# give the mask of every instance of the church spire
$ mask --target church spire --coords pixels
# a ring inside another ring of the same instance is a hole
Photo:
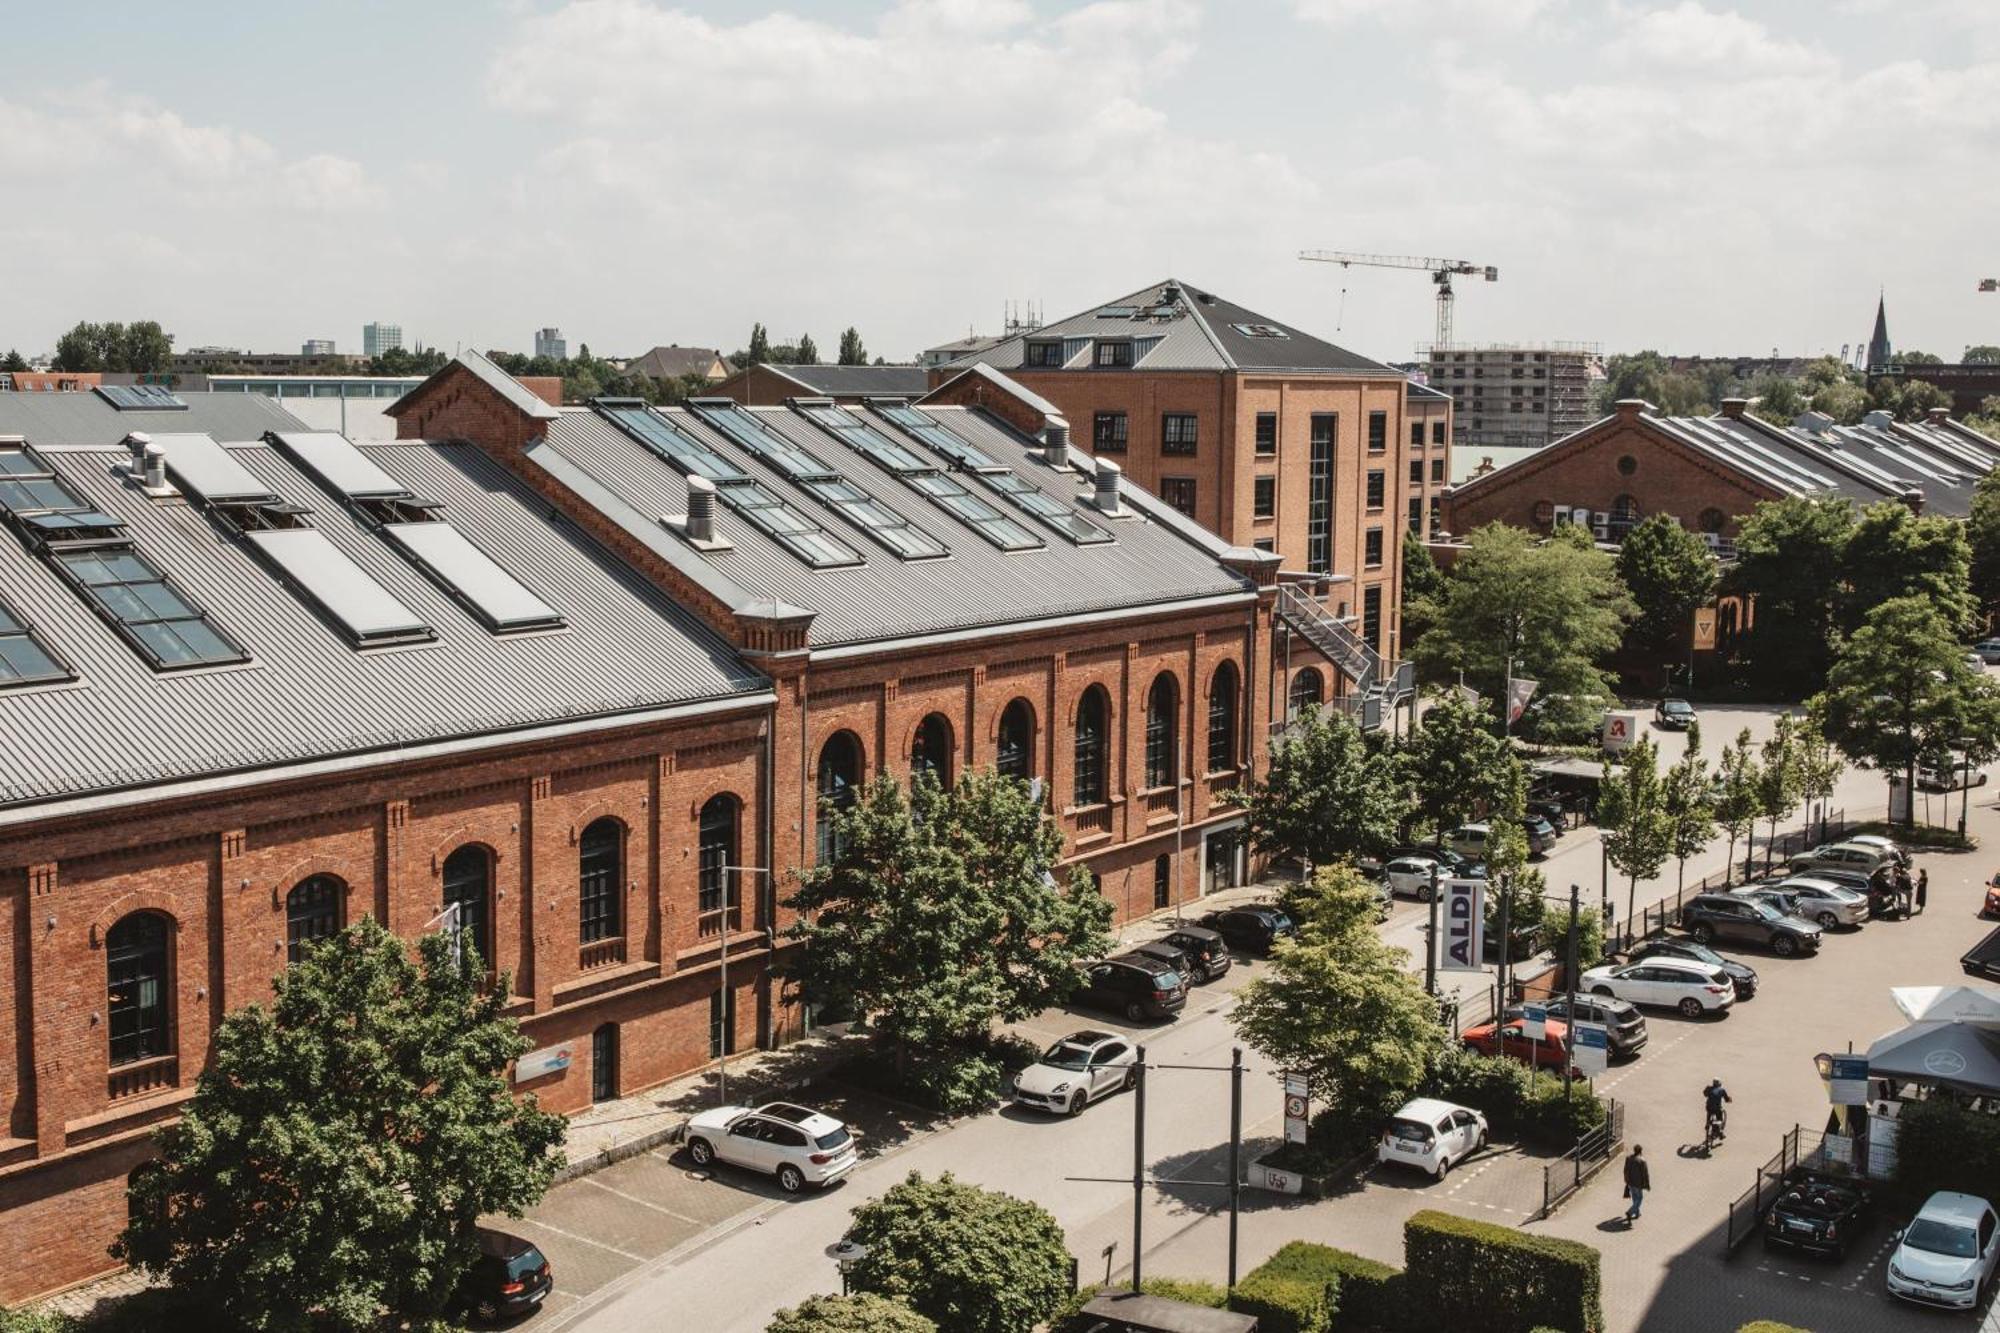
[[[1869,342],[1866,363],[1866,369],[1886,368],[1891,364],[1892,350],[1887,328],[1884,296],[1878,293],[1878,306],[1873,333]]]

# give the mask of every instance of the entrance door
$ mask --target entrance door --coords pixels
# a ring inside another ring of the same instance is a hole
[[[1204,846],[1204,892],[1209,893],[1236,886],[1238,882],[1238,836],[1235,829],[1208,834]]]
[[[592,1101],[599,1102],[614,1100],[618,1095],[617,1059],[618,1055],[618,1034],[616,1025],[607,1023],[594,1030],[592,1041]]]

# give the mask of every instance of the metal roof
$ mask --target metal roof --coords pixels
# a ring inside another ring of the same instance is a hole
[[[197,432],[222,440],[258,439],[267,430],[298,430],[301,423],[273,400],[262,395],[238,393],[183,392],[178,395],[187,405],[184,410],[117,409],[95,393],[0,392],[0,434],[24,434],[37,448],[73,444],[115,445],[132,431],[159,434]]]
[[[749,409],[770,427],[804,446],[862,492],[914,516],[951,550],[947,559],[902,560],[866,542],[837,513],[775,467],[745,451],[685,408],[655,410],[826,529],[861,544],[865,564],[815,570],[725,507],[719,507],[718,526],[730,549],[698,551],[663,524],[651,546],[670,561],[760,601],[768,598],[815,613],[808,638],[814,647],[886,640],[1093,612],[1158,605],[1251,590],[1251,581],[1222,563],[1225,545],[1130,486],[1123,488],[1128,517],[1110,520],[1085,506],[1092,486],[1088,466],[1060,471],[1041,461],[1032,442],[977,409],[932,406],[923,409],[1040,492],[1087,516],[1112,533],[1111,543],[1080,546],[1052,535],[1038,550],[1003,551],[981,537],[971,524],[939,507],[920,505],[897,476],[833,440],[801,412],[789,407]],[[555,475],[586,479],[578,495],[623,525],[687,511],[687,488],[680,473],[592,409],[566,409],[529,457]],[[880,430],[885,424],[858,408],[839,408]]]
[[[913,365],[783,365],[768,362],[765,368],[800,384],[807,393],[840,397],[854,397],[866,395],[917,397],[928,391],[928,376],[924,368]]]
[[[91,448],[29,436],[60,475],[92,502],[125,522],[135,543],[251,651],[242,666],[157,675],[52,570],[10,533],[0,533],[0,581],[14,606],[79,673],[75,683],[0,691],[0,807],[472,737],[679,704],[759,695],[768,685],[723,641],[639,574],[572,525],[547,517],[547,504],[474,446],[405,441],[360,446],[370,460],[416,495],[442,503],[441,514],[567,619],[563,630],[517,635],[492,634],[378,533],[365,528],[274,446],[231,446],[229,456],[284,500],[312,509],[311,524],[349,561],[437,633],[434,643],[358,651],[215,520],[183,499],[148,499],[117,470],[130,455],[114,442],[136,415],[103,407],[118,420]],[[258,413],[260,425],[296,429],[296,422],[261,398],[215,395]]]

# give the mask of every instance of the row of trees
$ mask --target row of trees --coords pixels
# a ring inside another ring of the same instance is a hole
[[[144,320],[126,324],[118,322],[80,322],[58,338],[52,368],[63,371],[160,373],[167,370],[174,340],[157,321]],[[7,369],[27,369],[25,362]]]
[[[810,334],[802,334],[795,343],[773,344],[764,325],[760,322],[754,324],[746,347],[730,354],[729,359],[738,369],[760,364],[821,365],[819,349]],[[859,330],[850,325],[840,336],[835,364],[842,365],[869,365],[870,361]],[[883,359],[877,356],[872,364],[884,364]]]
[[[1651,350],[1609,357],[1605,380],[1598,390],[1598,408],[1607,414],[1618,399],[1643,398],[1670,415],[1710,415],[1728,398],[1755,399],[1759,416],[1786,425],[1806,411],[1816,411],[1845,424],[1855,424],[1870,410],[1888,410],[1905,420],[1918,419],[1932,407],[1951,406],[1951,395],[1933,384],[1881,376],[1870,386],[1863,373],[1830,356],[1811,361],[1797,379],[1769,372],[1748,378],[1737,375],[1727,362],[1708,362],[1693,370],[1675,370],[1667,358]],[[1942,358],[1923,352],[1895,353],[1894,365],[1938,364]],[[1984,357],[1996,349],[1982,346],[1967,348],[1967,357]]]

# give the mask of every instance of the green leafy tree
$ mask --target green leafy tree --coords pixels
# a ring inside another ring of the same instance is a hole
[[[809,334],[802,334],[795,348],[793,364],[806,365],[819,365],[819,356],[816,344]]]
[[[10,372],[27,371],[29,366],[25,358],[15,349],[9,349],[4,358],[0,358],[0,371]]]
[[[1639,612],[1627,630],[1628,646],[1656,655],[1674,652],[1689,642],[1694,611],[1707,603],[1715,590],[1716,558],[1701,539],[1667,515],[1653,515],[1627,532],[1617,557],[1617,571]]]
[[[1401,569],[1403,584],[1403,643],[1413,646],[1431,626],[1446,589],[1446,581],[1423,539],[1414,530],[1406,530],[1402,540]]]
[[[1822,678],[1833,651],[1844,592],[1845,551],[1855,525],[1854,509],[1845,498],[1792,498],[1759,504],[1743,524],[1736,543],[1738,559],[1729,581],[1732,590],[1756,598],[1756,619],[1743,648],[1752,675],[1769,690],[1790,697],[1810,692]]]
[[[1627,923],[1633,923],[1636,909],[1636,884],[1639,879],[1658,875],[1672,849],[1672,838],[1657,761],[1657,748],[1649,738],[1642,738],[1624,752],[1623,762],[1606,775],[1595,813],[1610,864],[1628,877]]]
[[[1890,361],[1891,367],[1901,367],[1915,365],[1939,365],[1944,364],[1943,358],[1939,355],[1913,349],[1893,352]]]
[[[1730,836],[1726,864],[1733,874],[1735,845],[1740,838],[1746,845],[1745,876],[1749,876],[1750,841],[1761,812],[1760,775],[1750,731],[1747,727],[1740,731],[1734,745],[1725,745],[1719,755],[1713,801],[1716,824]]]
[[[766,363],[772,360],[770,343],[767,331],[761,323],[754,323],[743,365],[752,366]]]
[[[1966,347],[1961,358],[1961,364],[2000,364],[2000,346],[1981,344]]]
[[[1800,799],[1809,804],[1808,814],[1810,819],[1812,805],[1816,803],[1822,838],[1825,832],[1829,803],[1837,788],[1838,781],[1846,766],[1838,750],[1827,736],[1820,710],[1811,709],[1798,721],[1794,733],[1794,753]]]
[[[1684,887],[1686,859],[1703,851],[1713,839],[1716,831],[1715,809],[1711,803],[1711,779],[1707,762],[1700,753],[1699,727],[1690,727],[1686,752],[1663,775],[1661,798],[1671,852],[1677,860],[1677,892]]]
[[[1869,395],[1861,385],[1843,380],[1824,385],[1815,390],[1809,402],[1810,409],[1843,424],[1857,424],[1869,408]]]
[[[1396,752],[1397,763],[1411,796],[1416,819],[1439,837],[1484,810],[1503,809],[1522,786],[1521,764],[1507,743],[1496,735],[1492,712],[1484,701],[1472,702],[1455,689],[1444,689],[1431,697],[1418,724]]]
[[[1764,378],[1751,387],[1755,414],[1768,421],[1781,425],[1789,425],[1809,407],[1809,400],[1798,382],[1781,376],[1772,375]]]
[[[1268,972],[1239,989],[1231,1019],[1243,1040],[1282,1069],[1305,1072],[1313,1096],[1329,1106],[1392,1109],[1395,1102],[1417,1086],[1446,1040],[1436,1003],[1409,969],[1407,952],[1387,945],[1376,930],[1378,890],[1351,867],[1327,866],[1316,871],[1316,890],[1294,943],[1279,949]]]
[[[1967,546],[1969,590],[1973,600],[1976,615],[1990,620],[1996,609],[2000,609],[2000,469],[1981,476],[1975,487],[1964,532]]]
[[[1927,599],[1946,619],[1955,634],[1970,634],[1976,612],[1970,589],[1971,556],[1966,523],[1938,515],[1919,517],[1899,501],[1882,501],[1863,510],[1842,551],[1844,584],[1842,628],[1851,634],[1871,609],[1897,597],[1912,596]]]
[[[840,336],[838,351],[838,364],[852,366],[868,365],[868,355],[857,328],[850,326]]]
[[[1330,708],[1306,709],[1284,733],[1271,742],[1269,769],[1250,789],[1231,792],[1231,799],[1246,811],[1252,847],[1268,856],[1297,858],[1312,866],[1324,865],[1349,856],[1377,851],[1391,843],[1406,809],[1393,770],[1349,717]]]
[[[1766,870],[1770,868],[1771,851],[1776,842],[1779,823],[1803,798],[1796,733],[1797,721],[1791,714],[1781,714],[1775,719],[1773,734],[1763,742],[1756,791],[1761,816],[1767,821]]]
[[[1413,658],[1430,679],[1448,679],[1461,670],[1467,682],[1489,697],[1502,698],[1510,661],[1515,676],[1537,680],[1542,694],[1589,696],[1608,693],[1606,674],[1595,665],[1618,647],[1624,624],[1637,610],[1618,577],[1612,557],[1583,543],[1558,537],[1544,541],[1522,529],[1495,522],[1473,532],[1455,564],[1434,623],[1412,650]]]
[[[159,1132],[160,1166],[133,1179],[129,1224],[113,1254],[214,1303],[221,1321],[255,1330],[375,1330],[386,1316],[421,1317],[438,1314],[476,1253],[472,1224],[484,1213],[519,1213],[540,1199],[553,1177],[566,1122],[510,1095],[504,1069],[531,1045],[505,1012],[512,990],[506,979],[483,986],[479,968],[459,964],[445,935],[426,935],[415,950],[368,917],[313,949],[277,978],[274,1000],[231,1012],[215,1033],[210,1061],[178,1123]]]
[[[851,808],[824,814],[833,821],[835,855],[804,873],[789,904],[801,914],[787,934],[805,946],[792,966],[808,1000],[867,1015],[903,1062],[909,1048],[962,1044],[986,1035],[995,1021],[1016,1021],[1062,1000],[1076,985],[1078,962],[1103,955],[1111,908],[1079,869],[1059,885],[1053,876],[1062,838],[1023,783],[986,771],[965,773],[949,793],[927,774],[919,775],[908,796],[891,773],[864,786]]]
[[[931,1319],[896,1301],[865,1291],[840,1296],[822,1295],[812,1297],[796,1307],[779,1311],[767,1326],[766,1333],[938,1333],[938,1325]]]
[[[957,1181],[949,1172],[933,1180],[914,1172],[879,1198],[857,1206],[845,1238],[866,1247],[867,1253],[850,1268],[851,1288],[898,1301],[950,1333],[1029,1333],[1072,1292],[1071,1261],[1063,1228],[1040,1205]]]

